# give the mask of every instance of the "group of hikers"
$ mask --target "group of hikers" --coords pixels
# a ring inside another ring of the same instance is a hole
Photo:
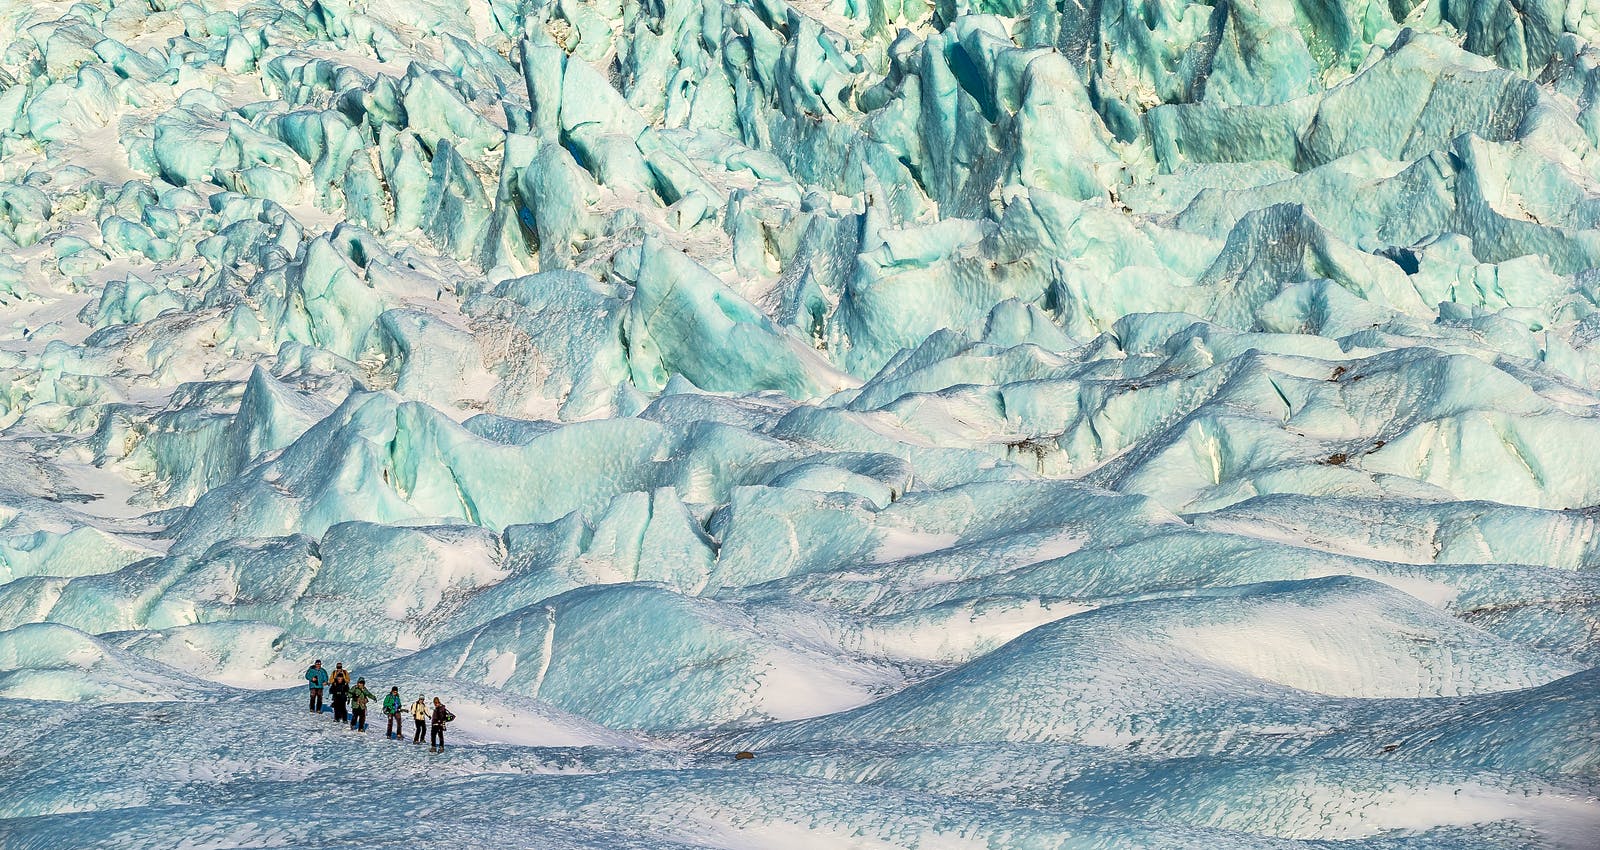
[[[310,712],[323,713],[323,689],[328,689],[335,721],[348,722],[352,730],[365,732],[367,705],[377,696],[366,687],[364,678],[357,678],[352,687],[349,671],[339,662],[331,672],[324,669],[319,658],[307,670],[305,676],[310,688]],[[444,748],[444,734],[447,723],[456,720],[438,697],[433,698],[431,709],[424,696],[419,696],[409,709],[415,725],[413,743],[421,744],[431,721],[430,752],[442,752]],[[403,709],[399,689],[395,685],[382,700],[382,711],[388,718],[386,737],[403,741]]]

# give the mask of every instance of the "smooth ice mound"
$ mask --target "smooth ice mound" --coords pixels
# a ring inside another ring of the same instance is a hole
[[[0,713],[0,844],[7,848],[386,845],[549,847],[1590,848],[1600,822],[1600,47],[1597,3],[761,0],[310,0],[0,2]],[[443,755],[349,731],[305,712],[302,673],[313,658],[350,665],[380,692],[444,698],[458,717]]]

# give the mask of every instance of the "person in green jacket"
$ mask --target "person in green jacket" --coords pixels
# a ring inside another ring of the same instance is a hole
[[[377,696],[367,689],[363,678],[358,680],[356,685],[351,690],[349,695],[351,703],[350,718],[351,729],[364,732],[366,728],[366,714],[368,702]]]
[[[386,738],[397,739],[403,737],[402,721],[403,717],[401,712],[402,702],[396,685],[383,699],[382,709],[387,718],[386,733]]]

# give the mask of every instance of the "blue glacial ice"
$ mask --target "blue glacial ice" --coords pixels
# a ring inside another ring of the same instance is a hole
[[[1600,2],[1302,0],[654,0],[8,0],[0,3],[0,714],[0,847],[1057,848],[1593,848],[1600,833]],[[444,698],[458,718],[443,754],[350,731],[305,710],[304,669],[315,658],[352,667],[379,691]]]

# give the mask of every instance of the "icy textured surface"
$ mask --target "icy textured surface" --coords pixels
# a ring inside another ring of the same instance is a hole
[[[0,847],[1075,848],[1594,848],[1600,825],[1600,45],[1600,1],[658,0],[0,0],[0,714]],[[314,657],[351,665],[381,692],[445,697],[459,718],[445,755],[344,730],[305,711],[301,672]]]

